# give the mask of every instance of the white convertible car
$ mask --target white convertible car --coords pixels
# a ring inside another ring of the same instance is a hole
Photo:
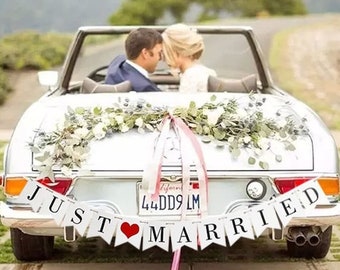
[[[289,255],[294,257],[323,258],[327,253],[331,244],[332,226],[340,223],[339,186],[339,162],[336,144],[325,124],[312,109],[274,85],[253,32],[250,27],[197,26],[197,30],[204,36],[206,47],[202,61],[217,72],[218,76],[209,78],[207,93],[182,94],[178,92],[179,78],[173,76],[162,63],[150,78],[157,84],[161,92],[135,93],[127,81],[116,86],[103,84],[109,62],[116,56],[124,52],[122,40],[127,33],[136,27],[82,27],[77,32],[56,83],[52,81],[56,74],[52,72],[41,73],[43,83],[51,86],[46,94],[28,108],[18,123],[5,153],[2,181],[6,198],[1,204],[1,222],[10,228],[13,251],[18,260],[34,260],[47,259],[53,256],[54,236],[64,236],[65,241],[76,241],[77,237],[99,237],[116,246],[127,242],[144,250],[155,245],[173,252],[185,245],[200,250],[213,243],[230,247],[241,237],[253,239],[262,236],[269,236],[275,241],[285,239]],[[157,30],[162,31],[164,27],[156,26]]]

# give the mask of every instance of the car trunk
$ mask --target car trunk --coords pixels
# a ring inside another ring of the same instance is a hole
[[[196,135],[203,153],[205,163],[208,171],[255,171],[262,170],[259,160],[268,163],[270,171],[304,171],[313,169],[313,145],[309,135],[301,135],[294,141],[295,151],[286,150],[283,143],[273,139],[269,140],[270,150],[264,152],[256,158],[257,162],[251,166],[247,161],[252,150],[247,148],[241,149],[240,156],[236,158],[231,155],[227,143],[224,147],[218,146],[214,142],[208,143],[203,142],[201,136]],[[159,134],[159,132],[146,132],[142,135],[135,130],[131,130],[125,133],[115,133],[101,140],[93,140],[90,144],[90,154],[83,166],[86,169],[93,171],[122,171],[141,172],[145,169],[152,157]],[[80,95],[64,96],[53,99],[46,105],[50,107],[41,124],[40,130],[51,131],[55,129],[56,123],[61,122],[68,106],[74,108],[79,106],[88,107],[100,106],[108,107],[118,100],[127,98],[131,99],[144,97],[150,103],[169,107],[188,106],[190,100],[194,100],[198,105],[209,100],[211,93],[191,95],[182,95],[180,99],[177,93],[156,93],[140,94],[135,93],[131,94],[109,94],[81,95],[82,104],[79,104]],[[181,165],[181,149],[178,136],[172,129],[166,137],[162,162],[163,170],[178,170]],[[274,96],[266,95],[266,101],[263,107],[264,115],[269,118],[275,118],[277,108],[282,107],[285,114],[297,115],[292,108],[287,106],[280,98]],[[241,106],[246,104],[248,95],[240,94],[222,94],[215,94],[219,98],[236,98]],[[195,152],[191,152],[191,165],[194,166]],[[275,158],[278,154],[283,158],[279,163]],[[34,154],[32,164],[38,164]]]

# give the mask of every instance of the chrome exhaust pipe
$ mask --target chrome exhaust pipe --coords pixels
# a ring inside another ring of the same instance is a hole
[[[298,232],[294,237],[294,239],[293,237],[295,243],[297,246],[301,246],[306,245],[304,244],[308,241],[307,240],[305,236],[302,232]]]
[[[306,244],[307,240],[306,236],[299,230],[292,229],[290,232],[290,234],[288,240],[295,243],[298,246],[302,246]]]
[[[321,240],[318,234],[317,234],[311,230],[307,232],[306,237],[306,238],[308,242],[311,246],[317,246],[320,242]]]

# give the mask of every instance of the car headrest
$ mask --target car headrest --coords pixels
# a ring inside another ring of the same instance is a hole
[[[83,81],[81,89],[81,93],[104,93],[123,92],[127,92],[132,91],[132,87],[130,81],[126,81],[116,84],[103,84],[96,82],[90,78],[86,77]]]
[[[209,76],[208,81],[208,91],[211,92],[229,92],[244,93],[248,93],[252,91],[256,92],[257,90],[257,79],[256,74],[252,74],[240,79],[223,79],[213,76]]]

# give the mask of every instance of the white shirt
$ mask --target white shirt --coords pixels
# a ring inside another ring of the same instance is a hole
[[[216,72],[215,71],[200,64],[196,64],[185,70],[183,74],[181,76],[180,81],[179,92],[207,92],[208,77],[211,76],[217,76]]]
[[[133,67],[137,70],[143,75],[147,78],[150,77],[147,75],[149,75],[147,71],[142,67],[127,59],[126,62],[127,63]]]

